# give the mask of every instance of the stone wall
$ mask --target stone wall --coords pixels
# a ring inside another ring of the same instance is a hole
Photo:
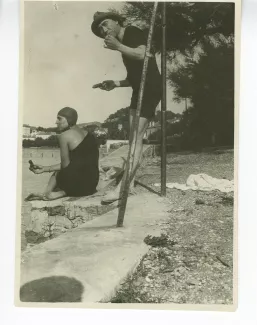
[[[76,199],[68,198],[51,201],[32,201],[29,206],[23,213],[29,214],[27,218],[28,223],[25,227],[25,236],[27,243],[36,244],[55,237],[72,229],[115,208],[118,204],[101,205],[101,196],[91,197],[93,196]]]

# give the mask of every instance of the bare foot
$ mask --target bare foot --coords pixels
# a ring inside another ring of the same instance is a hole
[[[66,193],[65,192],[61,190],[62,191],[58,191],[46,193],[45,192],[42,199],[45,201],[50,201],[65,197],[66,195]]]
[[[109,191],[102,199],[102,203],[105,204],[110,204],[120,199],[120,193],[118,191],[114,190],[113,191]]]
[[[41,193],[32,193],[28,195],[25,199],[25,201],[41,200],[43,200],[43,196],[45,196]]]
[[[102,199],[102,204],[110,204],[121,199],[122,195],[122,193],[116,189],[115,190],[108,192]],[[137,194],[135,188],[130,186],[129,195],[135,195]]]

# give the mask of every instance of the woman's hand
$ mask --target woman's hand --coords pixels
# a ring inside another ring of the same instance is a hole
[[[111,50],[119,50],[121,45],[121,44],[118,39],[111,35],[107,35],[104,41],[105,44],[104,47]]]
[[[28,168],[35,174],[40,174],[45,172],[45,167],[40,165],[34,165],[33,169],[32,167]]]

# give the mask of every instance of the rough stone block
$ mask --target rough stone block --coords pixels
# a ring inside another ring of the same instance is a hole
[[[64,205],[62,204],[70,198],[65,197],[67,198],[63,198],[51,201],[40,201],[42,200],[35,201],[31,201],[32,210],[33,209],[38,209],[36,210],[43,209],[48,209],[57,207],[62,206]]]
[[[42,235],[45,231],[46,226],[48,223],[48,215],[47,211],[37,210],[32,210],[31,213],[31,221],[27,229],[28,230],[33,231],[36,233],[42,233]]]
[[[66,229],[71,229],[72,227],[72,222],[65,216],[49,216],[48,219],[49,224],[53,224],[53,228],[54,230],[59,229],[65,228]]]
[[[95,218],[81,227],[51,240],[47,240],[40,245],[36,245],[22,254],[22,259],[20,275],[20,286],[27,286],[28,290],[26,292],[27,296],[21,295],[18,303],[35,301],[30,292],[30,285],[31,281],[38,281],[42,288],[42,278],[50,281],[54,278],[54,282],[64,276],[68,281],[71,277],[76,279],[81,285],[83,289],[79,298],[82,303],[104,302],[109,301],[118,285],[123,281],[126,276],[131,273],[144,254],[148,251],[148,247],[144,242],[144,238],[148,235],[156,236],[156,232],[160,227],[156,228],[149,224],[157,223],[166,221],[169,218],[168,207],[165,202],[158,202],[157,197],[151,194],[145,195],[141,194],[130,198],[128,202],[124,227],[116,228],[117,216],[117,211],[110,212],[100,218]],[[43,295],[44,302],[50,302],[50,299]],[[60,298],[59,287],[58,285],[56,295]],[[48,290],[49,297],[53,297],[53,292]],[[37,301],[43,301],[39,294]],[[75,300],[67,300],[71,303]]]
[[[65,215],[69,218],[67,219],[73,220],[78,217],[82,217],[84,221],[85,220],[90,220],[95,216],[101,215],[113,209],[117,206],[116,204],[104,205],[101,204],[101,198],[99,197],[95,197],[88,199],[88,198],[77,200],[79,201],[67,202],[67,200],[64,204],[66,212]]]
[[[32,201],[32,210],[36,210],[47,211],[48,215],[53,215],[51,216],[60,215],[65,215],[65,213],[64,202],[69,198],[65,198],[65,200],[63,199],[61,199],[53,201]]]
[[[65,214],[65,209],[63,205],[59,206],[53,207],[48,207],[47,210],[49,215],[52,216],[60,215],[64,216]]]
[[[98,216],[113,210],[118,204],[102,205],[100,196],[89,196],[91,197],[77,198],[68,198],[51,201],[32,201],[30,208],[30,220],[26,229],[27,233],[32,234],[38,240],[39,237],[46,238],[50,237],[50,238],[58,236],[62,233],[70,229],[75,228],[82,224],[91,220]]]

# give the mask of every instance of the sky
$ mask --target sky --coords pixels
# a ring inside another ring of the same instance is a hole
[[[119,52],[105,49],[103,40],[95,36],[91,31],[93,16],[96,11],[106,11],[111,7],[121,9],[122,3],[116,2],[50,2],[25,2],[24,41],[24,76],[23,99],[23,123],[33,126],[40,126],[49,127],[55,124],[57,112],[64,106],[69,106],[76,109],[79,117],[78,123],[86,123],[95,121],[102,122],[111,114],[121,108],[129,106],[132,92],[131,88],[119,88],[109,92],[102,91],[98,89],[92,89],[93,84],[106,80],[121,80],[126,78],[126,71]],[[167,109],[180,114],[184,108],[184,104],[177,104],[172,101],[172,89],[168,87],[167,92]]]

